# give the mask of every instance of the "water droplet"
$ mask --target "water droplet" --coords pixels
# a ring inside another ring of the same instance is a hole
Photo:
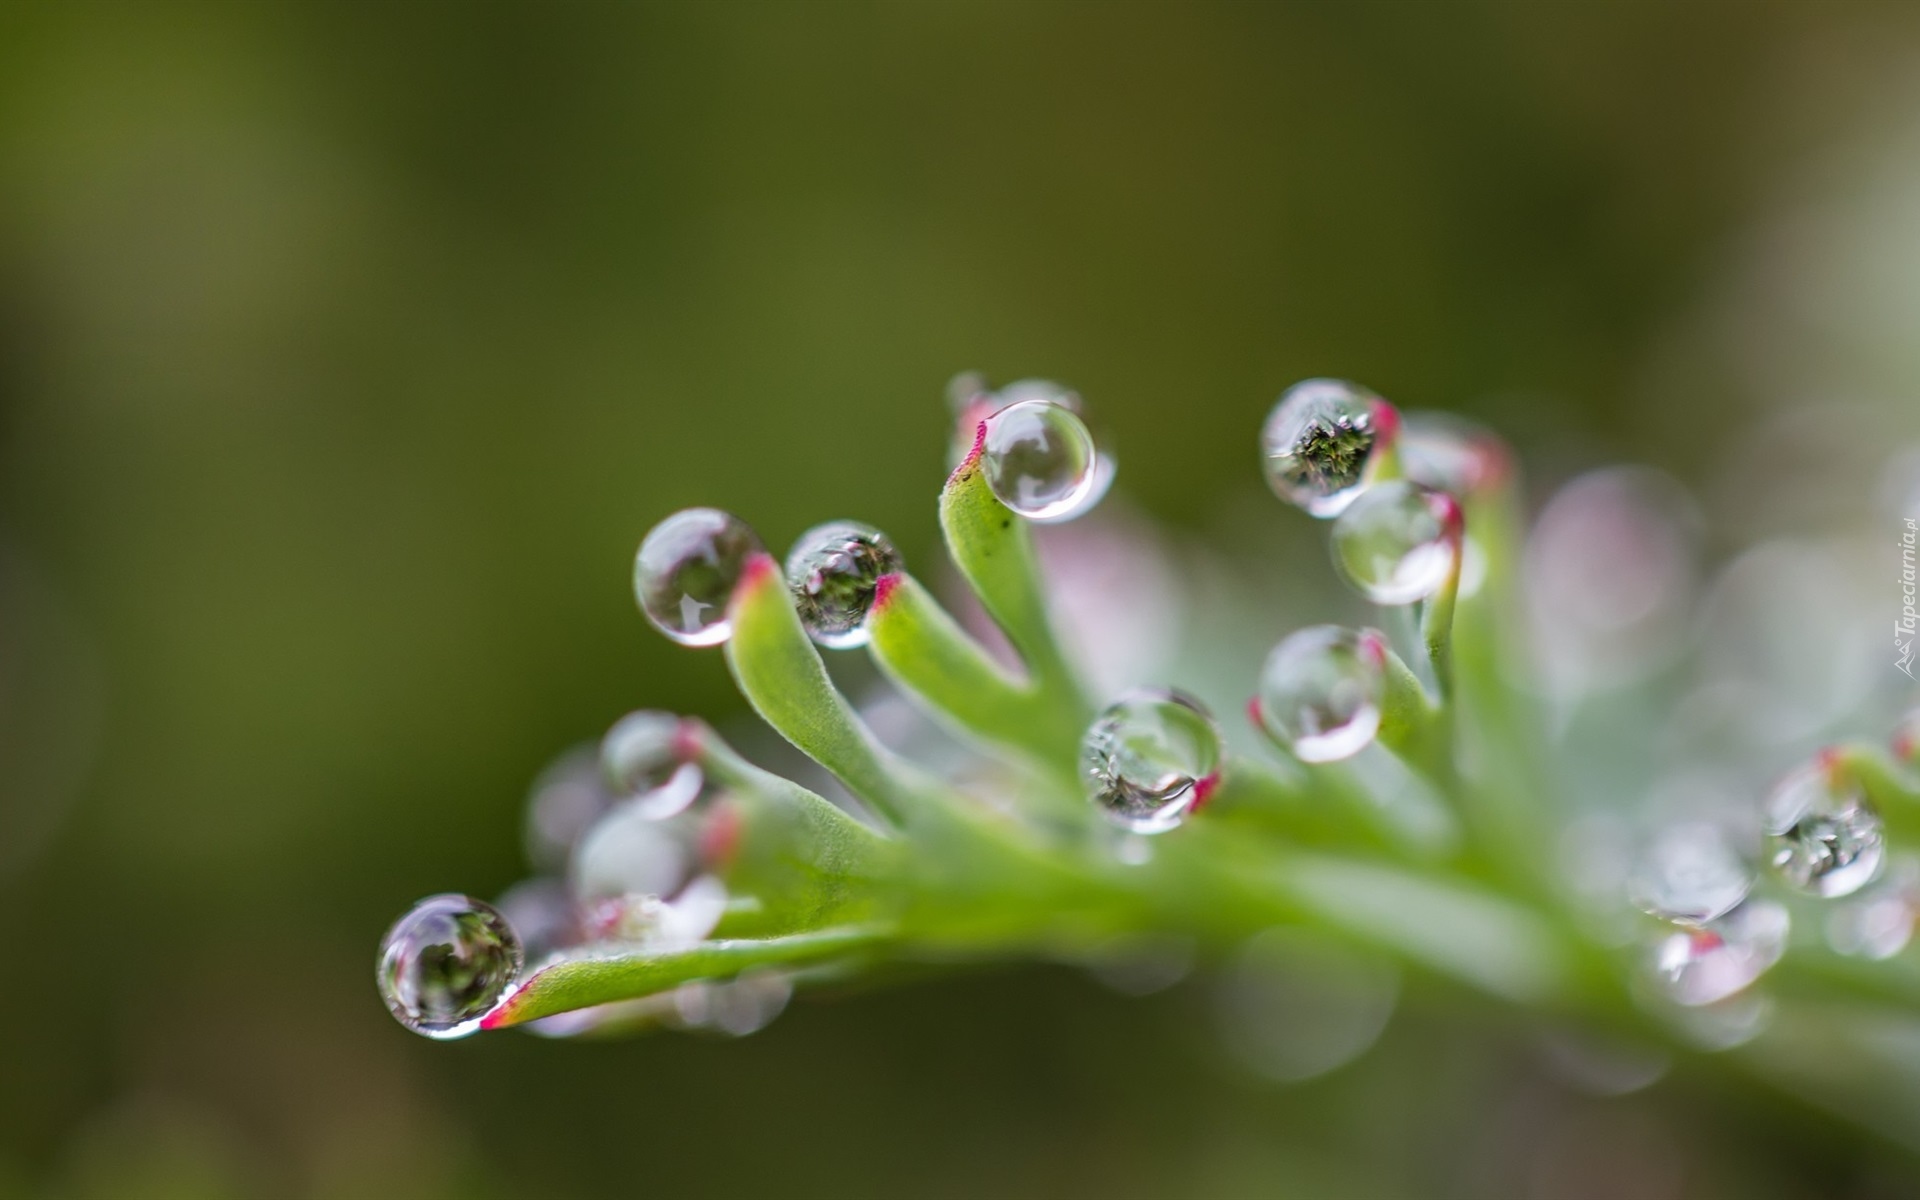
[[[1141,689],[1127,693],[1099,714],[1081,741],[1081,770],[1092,800],[1113,822],[1136,834],[1159,834],[1179,825],[1213,785],[1219,765],[1222,739],[1211,717],[1197,701],[1175,690]]]
[[[1792,772],[1777,785],[1766,801],[1763,817],[1771,867],[1789,885],[1808,894],[1830,898],[1851,895],[1873,879],[1880,867],[1885,849],[1882,822],[1856,783],[1836,783],[1826,765],[1816,760]]]
[[[1654,975],[1670,999],[1686,1007],[1698,1007],[1721,1001],[1745,989],[1782,957],[1791,925],[1786,907],[1775,902],[1749,899],[1723,915],[1701,925],[1677,927],[1657,941],[1654,959]]]
[[[1309,379],[1286,390],[1266,420],[1261,436],[1263,464],[1271,488],[1284,500],[1319,518],[1332,518],[1346,509],[1371,483],[1378,469],[1378,450],[1383,436],[1390,437],[1397,420],[1390,405],[1372,392],[1343,380]]]
[[[1744,900],[1752,885],[1752,874],[1718,828],[1705,822],[1689,822],[1666,827],[1651,840],[1634,872],[1629,885],[1636,907],[1669,921],[1701,924],[1722,915]]]
[[[650,621],[672,640],[688,646],[712,646],[723,642],[731,635],[728,602],[748,560],[763,549],[752,529],[732,515],[712,508],[691,508],[676,513],[656,525],[643,540],[636,559],[634,582],[639,605]]]
[[[459,894],[442,894],[421,901],[389,930],[381,944],[376,977],[381,995],[397,1020],[413,1031],[438,1040],[463,1036],[476,1030],[480,1018],[493,1008],[517,977],[524,963],[520,940],[505,918],[489,905]]]
[[[864,621],[874,599],[878,579],[901,568],[901,558],[885,535],[870,526],[850,521],[837,521],[816,526],[799,537],[786,560],[786,578],[802,621],[812,639],[821,646],[836,649],[860,647],[869,640]]]
[[[1019,515],[1037,520],[1064,519],[1084,512],[1098,478],[1098,456],[1090,433],[1077,415],[1058,403],[1035,399],[1012,404],[989,417],[981,464],[989,487],[1000,501]]]
[[[1376,630],[1355,631],[1332,625],[1307,627],[1286,637],[1270,653],[1261,672],[1257,704],[1261,723],[1303,762],[1322,763],[1350,758],[1372,742],[1378,730],[1385,691],[1385,638]]]
[[[684,759],[679,739],[680,719],[671,713],[643,710],[628,714],[610,728],[601,745],[601,765],[606,780],[615,795],[627,798],[636,815],[657,821],[687,810],[706,785],[701,767]]]
[[[1384,605],[1403,605],[1425,599],[1440,591],[1453,571],[1460,538],[1460,509],[1451,496],[1400,479],[1369,488],[1335,520],[1330,536],[1334,564],[1345,580],[1370,601]]]

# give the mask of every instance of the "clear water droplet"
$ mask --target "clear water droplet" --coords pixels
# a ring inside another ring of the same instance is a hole
[[[1355,631],[1329,624],[1297,630],[1274,647],[1263,666],[1258,691],[1259,718],[1267,729],[1305,763],[1327,763],[1352,757],[1373,741],[1379,727],[1385,691],[1385,638],[1374,629]]]
[[[882,576],[901,570],[901,558],[885,535],[870,526],[850,521],[835,521],[816,526],[801,535],[786,558],[786,578],[799,615],[811,638],[820,646],[836,649],[854,648],[867,644],[868,634],[863,622],[874,601],[876,585]]]
[[[1440,591],[1454,570],[1460,535],[1460,511],[1452,496],[1397,479],[1367,489],[1335,520],[1330,537],[1334,564],[1344,579],[1367,599],[1380,605],[1404,605],[1425,599]]]
[[[1098,456],[1091,436],[1083,422],[1071,410],[1050,401],[1034,399],[1011,404],[988,417],[981,465],[989,487],[1000,501],[1019,515],[1038,520],[1060,520],[1086,512],[1088,499],[1098,479]]]
[[[377,985],[394,1017],[412,1031],[439,1040],[470,1034],[516,980],[524,963],[521,943],[513,928],[497,910],[478,900],[455,894],[442,894],[421,901],[389,930],[381,945],[377,966]]]
[[[712,508],[693,508],[679,511],[656,525],[645,537],[637,553],[634,578],[636,595],[643,612],[656,627],[672,640],[688,646],[711,646],[725,642],[732,632],[727,605],[749,559],[764,550],[754,531],[733,515]]]
[[[1766,900],[1749,899],[1725,914],[1704,924],[1676,927],[1656,943],[1653,967],[1655,978],[1670,999],[1685,1007],[1697,1007],[1716,1003],[1744,990],[1780,959],[1785,949],[1791,923],[1785,906]]]
[[[1777,784],[1764,805],[1763,821],[1768,840],[1769,863],[1777,875],[1795,889],[1816,896],[1832,898],[1851,895],[1872,880],[1880,868],[1884,854],[1884,835],[1881,820],[1860,788],[1851,782],[1836,783],[1823,762],[1815,761],[1792,772]]]
[[[1141,689],[1127,693],[1100,713],[1082,738],[1081,769],[1091,800],[1108,818],[1134,834],[1158,834],[1177,827],[1201,800],[1218,772],[1222,739],[1209,713],[1194,699],[1171,689]]]
[[[1263,464],[1269,484],[1280,498],[1319,518],[1332,518],[1345,510],[1371,483],[1378,471],[1378,451],[1383,434],[1389,436],[1394,420],[1391,407],[1377,395],[1348,381],[1310,378],[1286,390],[1264,423],[1261,437]]]
[[[686,810],[701,795],[706,783],[700,766],[683,758],[679,736],[681,720],[673,714],[646,709],[629,714],[613,725],[601,743],[600,760],[606,782],[615,795],[626,798],[637,816],[660,821]]]
[[[1670,921],[1700,924],[1723,915],[1745,899],[1753,882],[1752,873],[1716,826],[1703,822],[1688,822],[1667,827],[1654,836],[1641,856],[1629,884],[1634,903],[1644,911]]]

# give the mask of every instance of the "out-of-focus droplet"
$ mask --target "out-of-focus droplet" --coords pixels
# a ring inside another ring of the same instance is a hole
[[[576,847],[569,876],[577,899],[584,903],[631,894],[673,897],[696,875],[699,866],[694,834],[685,820],[658,820],[633,804],[622,804],[607,814]]]
[[[1390,438],[1397,423],[1392,407],[1372,392],[1343,380],[1312,379],[1293,385],[1281,397],[1264,424],[1261,437],[1263,465],[1269,484],[1280,498],[1321,519],[1338,516],[1367,488],[1378,472],[1378,452],[1384,438]]]
[[[1324,763],[1352,757],[1372,742],[1378,730],[1385,691],[1385,638],[1380,632],[1327,625],[1304,628],[1286,637],[1270,652],[1261,672],[1257,702],[1261,723],[1303,762]]]
[[[1350,585],[1375,604],[1402,605],[1425,599],[1439,592],[1455,570],[1461,532],[1460,508],[1451,496],[1400,479],[1368,488],[1334,522],[1330,539],[1335,566]]]
[[[603,778],[597,749],[588,744],[569,749],[545,768],[533,783],[527,798],[525,839],[528,859],[537,870],[556,871],[564,868],[578,842],[617,800]]]
[[[567,883],[559,878],[542,876],[521,880],[496,898],[493,905],[506,919],[521,941],[525,962],[536,966],[557,953],[579,942],[582,934],[578,911]]]
[[[388,931],[380,948],[376,978],[381,995],[396,1019],[412,1031],[439,1040],[470,1034],[516,980],[524,963],[521,943],[513,928],[497,910],[478,900],[455,894],[442,894],[421,901]]]
[[[1786,907],[1770,901],[1750,899],[1704,925],[1679,927],[1664,935],[1656,945],[1653,967],[1656,979],[1670,999],[1684,1007],[1697,1007],[1721,1001],[1747,988],[1782,957],[1791,925]]]
[[[1261,1075],[1288,1083],[1322,1076],[1356,1059],[1375,1043],[1391,1018],[1398,994],[1398,976],[1390,964],[1302,930],[1275,928],[1251,938],[1222,980],[1216,1010],[1223,1038],[1239,1060]]]
[[[680,718],[669,713],[641,709],[622,718],[611,727],[601,744],[601,764],[607,784],[639,816],[660,821],[686,810],[705,788],[704,774],[698,764],[684,760],[679,743]]]
[[[1171,934],[1135,933],[1114,936],[1092,948],[1082,962],[1093,977],[1115,991],[1132,996],[1148,995],[1172,987],[1192,972],[1197,955],[1197,945],[1192,937]]]
[[[1671,1057],[1655,1045],[1575,1028],[1542,1029],[1535,1040],[1542,1057],[1556,1076],[1587,1094],[1608,1097],[1628,1095],[1658,1082],[1671,1065]]]
[[[1894,861],[1882,878],[1858,894],[1834,905],[1825,925],[1828,943],[1837,953],[1874,960],[1889,959],[1909,945],[1920,910],[1920,862],[1908,857]]]
[[[1008,405],[988,418],[981,463],[988,486],[1002,503],[1025,518],[1057,521],[1085,512],[1098,474],[1097,452],[1087,427],[1072,411],[1054,402],[1035,399]]]
[[[636,559],[634,579],[636,595],[643,612],[656,627],[672,640],[688,646],[711,646],[725,642],[732,632],[727,613],[731,595],[750,557],[764,550],[754,531],[733,515],[712,508],[693,508],[677,512],[655,526],[641,543]]]
[[[1811,895],[1832,898],[1850,895],[1871,881],[1879,870],[1884,854],[1884,834],[1881,820],[1857,783],[1836,781],[1825,763],[1817,760],[1791,772],[1775,786],[1762,810],[1771,868],[1789,885]]]
[[[702,940],[716,928],[725,915],[731,897],[723,881],[712,875],[698,875],[671,897],[635,892],[606,896],[588,903],[583,910],[586,935],[592,940],[635,943],[661,950],[686,947]]]
[[[868,636],[864,621],[873,603],[879,579],[902,568],[900,556],[882,532],[867,525],[847,520],[820,524],[802,534],[790,551],[785,568],[788,585],[805,628],[816,644],[833,649],[853,648],[866,644]]]
[[[1154,834],[1173,829],[1185,819],[1217,779],[1222,738],[1210,715],[1199,702],[1180,692],[1164,689],[1142,689],[1127,693],[1100,713],[1082,738],[1081,767],[1090,798],[1105,816],[1135,834]]]
[[[746,971],[734,979],[719,981],[700,980],[683,984],[672,993],[673,1023],[683,1030],[724,1034],[733,1037],[745,1037],[766,1027],[783,1012],[792,994],[792,983],[784,973],[763,968]]]
[[[1670,921],[1701,924],[1727,913],[1746,897],[1753,883],[1752,873],[1718,828],[1706,822],[1687,822],[1666,827],[1653,837],[1641,856],[1628,884],[1634,903],[1644,911]]]
[[[1686,493],[1670,478],[1645,468],[1610,468],[1581,475],[1555,493],[1528,533],[1523,562],[1524,593],[1542,682],[1553,697],[1568,702],[1603,687],[1619,686],[1644,677],[1676,654],[1685,642],[1696,583],[1695,532],[1699,520]]]
[[[1889,745],[1895,758],[1911,766],[1920,767],[1920,708],[1905,715],[1896,727]]]
[[[1407,478],[1426,487],[1464,497],[1500,483],[1511,469],[1508,451],[1497,436],[1480,425],[1450,413],[1413,411],[1401,414],[1401,423],[1395,444],[1402,471]]]

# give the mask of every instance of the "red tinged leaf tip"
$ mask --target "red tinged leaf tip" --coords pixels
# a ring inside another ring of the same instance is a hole
[[[983,453],[987,432],[987,422],[981,419],[977,424],[971,448],[949,477],[948,485],[952,486],[953,482],[974,469],[977,465]]]
[[[1894,755],[1900,760],[1910,762],[1916,758],[1916,731],[1911,727],[1898,730],[1892,738],[1891,748]]]
[[[1256,731],[1264,731],[1265,725],[1263,711],[1258,696],[1249,699],[1246,706],[1246,712],[1249,720]]]
[[[1217,791],[1222,779],[1221,773],[1216,771],[1194,782],[1194,799],[1190,811],[1197,814],[1208,804]],[[1257,714],[1257,700],[1250,705],[1251,712]]]
[[[778,565],[772,557],[765,553],[757,553],[750,557],[744,565],[738,587],[739,591],[781,582],[781,573]]]
[[[879,613],[884,610],[902,579],[898,572],[881,576],[875,583],[870,615]]]

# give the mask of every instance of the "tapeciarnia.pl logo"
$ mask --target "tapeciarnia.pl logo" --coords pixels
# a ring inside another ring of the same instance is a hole
[[[1901,550],[1902,566],[1901,581],[1903,604],[1900,615],[1895,624],[1896,667],[1911,679],[1915,678],[1913,670],[1915,652],[1916,616],[1916,518],[1906,518]]]

